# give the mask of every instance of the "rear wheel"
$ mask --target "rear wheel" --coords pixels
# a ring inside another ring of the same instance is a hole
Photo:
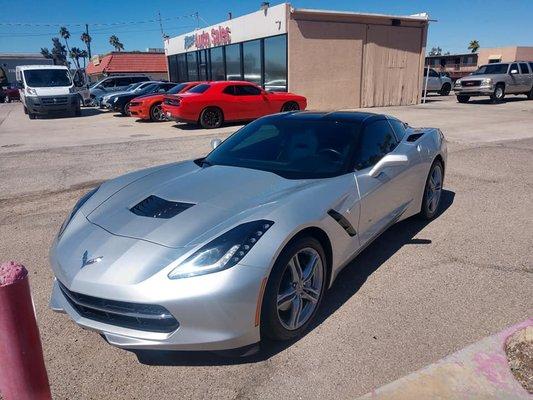
[[[430,169],[426,182],[420,214],[422,218],[429,220],[433,219],[436,215],[439,209],[443,183],[443,166],[441,161],[435,160]]]
[[[533,100],[533,86],[529,92],[528,91],[527,97],[529,100]]]
[[[492,95],[490,97],[493,103],[497,103],[502,101],[504,99],[505,95],[505,86],[502,84],[497,84]]]
[[[210,129],[217,128],[221,126],[223,122],[223,114],[221,110],[215,107],[209,107],[204,109],[201,113],[199,120],[201,126],[205,129]]]
[[[314,318],[322,300],[326,285],[326,260],[324,251],[320,243],[312,237],[302,237],[287,246],[280,254],[269,277],[262,304],[261,315],[261,335],[274,340],[289,340],[300,336],[305,330]]]
[[[166,117],[164,114],[162,110],[162,103],[155,103],[150,109],[150,120],[154,122],[157,122],[166,121]]]
[[[281,112],[296,111],[297,111],[300,109],[298,103],[292,101],[285,103],[282,107]]]
[[[448,96],[450,93],[451,89],[451,85],[448,83],[444,83],[440,91],[439,92],[440,95],[444,96]]]

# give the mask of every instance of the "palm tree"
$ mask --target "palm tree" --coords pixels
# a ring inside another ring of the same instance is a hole
[[[120,51],[124,50],[124,45],[120,42],[118,37],[116,35],[112,35],[109,39],[109,43],[115,48],[115,50],[120,52]]]
[[[87,33],[83,33],[80,38],[82,42],[84,42],[86,46],[88,57],[90,53],[90,44],[92,40],[91,36]]]
[[[85,70],[86,66],[86,60],[88,57],[88,52],[85,50],[81,50],[79,54],[79,57],[83,59],[83,67]]]
[[[74,61],[77,68],[78,69],[80,69],[79,59],[82,57],[82,50],[76,47],[72,47],[74,48],[70,49],[69,54],[70,58]]]
[[[471,50],[471,53],[476,53],[480,46],[478,40],[471,40],[469,44],[468,49]]]

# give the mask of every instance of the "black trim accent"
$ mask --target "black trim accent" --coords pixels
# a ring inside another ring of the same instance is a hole
[[[342,228],[346,231],[348,235],[352,237],[356,235],[357,233],[356,231],[349,221],[342,215],[336,211],[332,209],[331,208],[328,212],[328,213],[333,219],[337,221]]]
[[[425,132],[420,132],[422,133],[417,133],[409,135],[406,140],[408,142],[416,142],[419,138],[423,136]]]
[[[141,201],[130,209],[131,212],[137,215],[145,217],[168,219],[173,217],[193,206],[195,204],[169,201],[153,195],[150,196]]]

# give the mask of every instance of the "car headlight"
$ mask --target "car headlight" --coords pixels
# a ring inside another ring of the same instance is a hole
[[[36,89],[31,88],[27,87],[26,89],[26,93],[31,96],[32,95],[33,95],[37,96],[37,92]]]
[[[65,220],[61,226],[58,233],[58,237],[60,237],[74,216],[77,212],[86,202],[99,188],[101,186],[98,186],[81,197],[75,205],[71,212]]]
[[[481,85],[490,85],[492,83],[492,79],[490,78],[485,78],[481,81]]]
[[[459,78],[457,81],[456,79],[455,86],[460,86],[461,85],[461,81]]]
[[[173,279],[185,278],[195,276],[207,274],[224,270],[230,268],[235,265],[244,257],[264,234],[273,225],[273,221],[263,220],[248,222],[237,226],[213,240],[201,248],[176,267],[168,274],[168,278]]]
[[[118,97],[116,97],[113,99],[113,103],[116,103],[118,101]]]

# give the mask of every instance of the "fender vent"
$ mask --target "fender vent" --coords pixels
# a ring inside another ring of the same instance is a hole
[[[341,227],[347,232],[349,236],[353,237],[357,234],[355,229],[345,217],[336,211],[332,209],[331,208],[328,212],[329,215],[338,222]]]
[[[416,142],[420,137],[424,135],[424,132],[420,133],[410,134],[406,140],[408,142]]]
[[[193,206],[195,204],[188,203],[174,202],[163,199],[153,195],[151,195],[134,206],[129,210],[133,213],[137,215],[146,217],[167,219],[171,218]]]

